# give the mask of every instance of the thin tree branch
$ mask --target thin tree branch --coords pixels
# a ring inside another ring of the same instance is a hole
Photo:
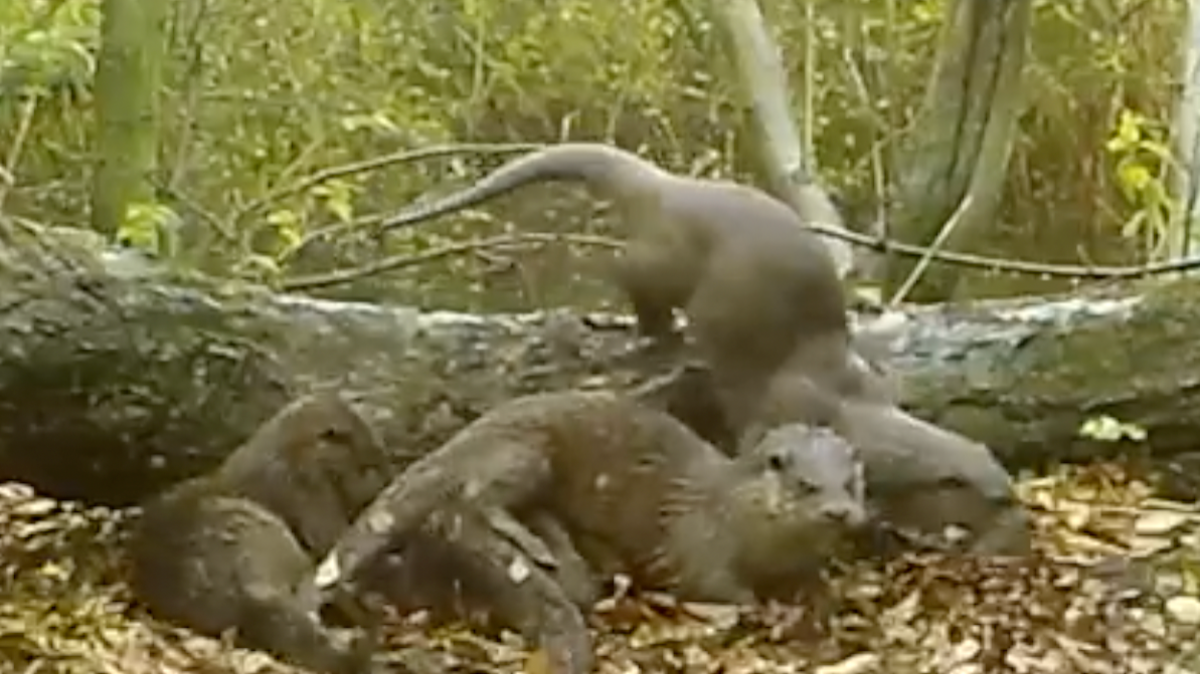
[[[889,307],[894,308],[899,305],[916,284],[927,268],[933,256],[939,252],[951,235],[953,231],[963,220],[973,199],[973,195],[968,193],[960,202],[953,214],[947,221],[930,246],[926,253],[914,267],[902,285],[887,303]]]
[[[536,150],[545,146],[537,143],[502,143],[498,144],[456,144],[424,147],[414,150],[408,150],[370,159],[322,169],[295,182],[272,191],[263,197],[253,200],[240,208],[231,216],[230,221],[236,225],[249,215],[259,211],[276,201],[299,193],[321,183],[337,178],[370,171],[388,166],[455,154],[501,154]]]
[[[4,179],[0,181],[0,211],[2,211],[4,203],[11,187],[15,185],[17,172],[17,166],[37,109],[39,101],[38,96],[29,96],[22,107],[17,129],[12,143],[3,164]]]
[[[619,249],[623,246],[621,242],[610,238],[589,235],[534,233],[504,235],[456,243],[417,254],[391,256],[363,266],[338,270],[326,273],[297,277],[285,280],[279,285],[286,291],[307,290],[341,284],[389,271],[410,267],[466,253],[472,253],[480,250],[515,244],[562,242]]]
[[[1087,266],[1047,264],[1012,260],[950,251],[931,252],[929,248],[894,241],[885,237],[875,237],[848,231],[834,225],[813,222],[803,225],[814,232],[870,248],[885,253],[892,253],[920,259],[928,253],[932,259],[945,263],[990,270],[1065,278],[1100,280],[1132,279],[1187,270],[1200,267],[1200,256],[1139,266]]]

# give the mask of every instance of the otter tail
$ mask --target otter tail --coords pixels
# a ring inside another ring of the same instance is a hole
[[[658,167],[630,152],[616,147],[599,143],[564,143],[539,150],[510,161],[471,186],[425,205],[409,208],[386,219],[380,226],[383,231],[407,226],[473,206],[532,183],[556,181],[578,181],[607,192],[618,191],[626,184],[635,184],[648,174],[663,172]]]

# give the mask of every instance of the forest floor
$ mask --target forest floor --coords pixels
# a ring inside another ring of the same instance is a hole
[[[592,615],[600,673],[683,672],[858,674],[965,674],[998,672],[1171,674],[1200,671],[1200,507],[1155,498],[1153,490],[1115,465],[1095,465],[1018,483],[1020,494],[1036,515],[1036,554],[1027,559],[1007,561],[911,555],[889,562],[864,562],[836,574],[834,617],[816,627],[803,607],[783,606],[751,608],[676,603],[661,595],[621,596],[602,601]],[[25,674],[168,674],[199,671],[214,674],[297,673],[264,655],[156,622],[130,599],[121,542],[131,513],[42,498],[24,484],[0,485],[0,670]],[[544,660],[511,634],[490,638],[459,627],[424,627],[418,615],[388,622],[385,660],[398,672],[544,672]]]

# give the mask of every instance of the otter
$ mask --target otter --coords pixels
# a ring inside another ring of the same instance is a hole
[[[853,447],[830,431],[796,423],[770,430],[756,447],[733,460],[705,442],[672,416],[611,391],[563,391],[518,397],[492,409],[398,476],[359,516],[300,590],[308,606],[322,606],[331,588],[351,582],[360,569],[396,538],[419,527],[426,517],[444,507],[503,508],[518,512],[530,509],[553,513],[575,541],[587,541],[605,552],[604,558],[589,561],[601,566],[618,559],[637,586],[669,590],[690,600],[742,603],[788,594],[812,577],[825,557],[864,522],[861,467]],[[586,559],[594,547],[579,547]]]
[[[180,482],[146,501],[131,534],[132,589],[153,615],[211,636],[235,628],[239,643],[314,670],[339,674],[369,671],[374,635],[369,633],[352,641],[342,640],[298,603],[292,589],[312,570],[314,560],[332,545],[357,513],[390,479],[386,454],[365,422],[337,394],[325,393],[297,398],[269,419],[214,471]],[[336,606],[361,621],[366,608],[343,598]]]
[[[594,197],[610,201],[627,230],[625,248],[613,264],[613,278],[631,301],[639,332],[661,354],[676,352],[683,338],[674,328],[674,310],[685,313],[699,360],[711,366],[726,413],[739,425],[763,383],[798,346],[819,340],[835,367],[841,367],[849,340],[846,294],[829,249],[790,206],[759,189],[737,183],[675,175],[624,149],[597,143],[566,143],[542,149],[512,160],[470,187],[425,205],[419,205],[386,219],[381,225],[383,230],[405,227],[466,208],[531,184],[550,181],[580,181]]]
[[[871,535],[863,538],[866,553],[885,555],[937,541],[949,526],[967,534],[947,547],[984,554],[1023,555],[1031,546],[1028,513],[1014,493],[1011,477],[986,445],[912,415],[898,405],[894,386],[884,378],[873,374],[865,359],[851,362],[861,376],[852,396],[826,387],[813,378],[802,364],[776,371],[744,428],[732,428],[715,407],[715,386],[702,366],[649,382],[632,390],[642,400],[668,412],[697,432],[716,440],[719,448],[732,456],[752,450],[759,438],[777,426],[800,422],[829,427],[856,447],[866,468],[866,499],[872,513]]]
[[[543,646],[554,663],[565,663],[556,671],[582,674],[591,667],[590,638],[574,604],[588,599],[578,595],[582,570],[571,549],[542,544],[542,534],[558,545],[553,525],[533,519],[531,531],[497,511],[482,511],[477,515],[434,518],[404,540],[397,553],[388,555],[363,569],[362,594],[339,593],[333,600],[334,615],[353,626],[366,627],[366,634],[350,642],[322,624],[319,613],[310,611],[293,592],[361,510],[386,486],[396,469],[369,426],[340,395],[330,392],[299,397],[279,411],[211,472],[181,482],[146,501],[131,536],[132,589],[153,615],[211,636],[235,628],[239,643],[311,669],[336,674],[371,671],[374,631],[380,618],[378,598],[403,611],[428,608],[444,619],[461,618],[475,625],[512,627]],[[510,576],[510,562],[530,556],[528,577],[516,583]]]

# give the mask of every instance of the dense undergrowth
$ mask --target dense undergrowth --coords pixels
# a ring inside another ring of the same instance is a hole
[[[660,0],[602,3],[585,0],[309,0],[287,4],[225,0],[177,0],[170,22],[158,199],[182,221],[184,261],[218,273],[267,277],[358,263],[379,255],[374,236],[343,234],[289,256],[287,249],[304,233],[396,208],[429,190],[464,181],[500,160],[495,157],[465,157],[402,164],[332,180],[247,211],[247,205],[324,167],[436,143],[595,139],[637,148],[675,170],[750,179],[745,109],[738,101],[725,54],[699,3]],[[1026,103],[992,252],[1030,259],[1118,262],[1140,254],[1137,227],[1124,226],[1145,204],[1118,183],[1131,149],[1106,142],[1131,118],[1146,137],[1162,138],[1169,113],[1183,2],[1041,0],[1037,5],[1026,77]],[[874,217],[876,197],[904,170],[905,140],[917,117],[944,13],[944,0],[792,0],[761,3],[786,57],[797,111],[805,117],[823,181],[847,195],[857,218]],[[47,224],[83,225],[87,220],[99,0],[16,0],[0,8],[0,149],[23,139],[5,209]],[[504,309],[570,302],[585,305],[612,295],[590,270],[589,251],[552,246],[449,258],[339,290],[343,294],[479,309]],[[581,232],[594,228],[585,200],[567,190],[533,190],[492,210],[499,222],[468,220],[429,225],[388,245],[398,251],[420,252],[442,241],[519,224],[524,229]],[[991,292],[1037,288],[1044,280],[992,281]],[[1154,156],[1137,157],[1159,178],[1163,169]]]

